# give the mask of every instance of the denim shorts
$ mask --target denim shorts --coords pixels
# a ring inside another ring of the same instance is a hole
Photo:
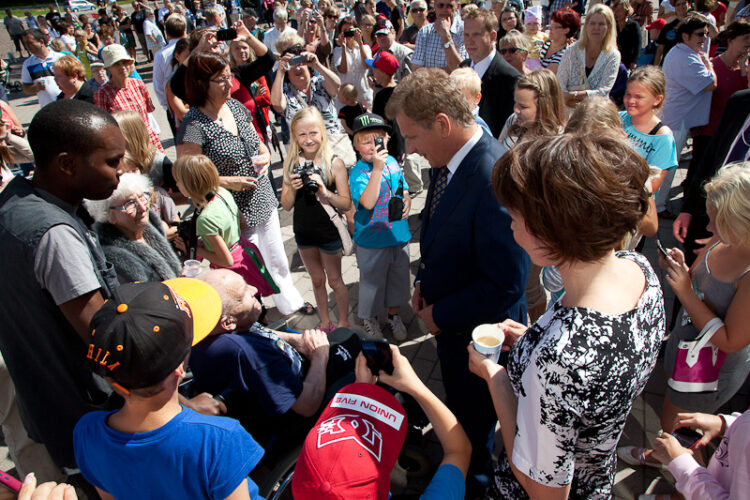
[[[300,250],[313,248],[317,248],[323,253],[333,255],[342,252],[343,246],[340,238],[332,241],[321,244],[313,244],[303,238],[295,235],[295,241],[297,245]]]

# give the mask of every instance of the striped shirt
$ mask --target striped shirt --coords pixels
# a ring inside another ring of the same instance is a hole
[[[559,50],[555,53],[547,57],[547,53],[551,45],[551,41],[547,41],[539,50],[540,63],[545,69],[551,64],[555,63],[559,64],[561,60],[563,55],[567,49],[567,46]]]
[[[153,112],[155,108],[152,102],[145,84],[140,80],[132,78],[127,78],[125,88],[116,88],[108,82],[100,87],[94,95],[94,103],[105,110],[110,113],[120,110],[130,110],[138,112],[141,116],[147,129],[149,134],[150,142],[160,151],[164,151],[158,136],[150,124],[149,113]]]

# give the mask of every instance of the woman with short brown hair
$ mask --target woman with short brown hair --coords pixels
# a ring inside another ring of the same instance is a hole
[[[616,446],[635,398],[641,393],[654,366],[665,330],[663,300],[659,280],[645,257],[633,252],[615,252],[623,237],[635,228],[647,210],[649,194],[644,187],[649,172],[647,163],[624,140],[605,134],[574,135],[569,133],[554,137],[545,136],[520,143],[499,159],[492,177],[496,195],[511,215],[515,241],[526,250],[535,264],[558,267],[566,291],[531,328],[509,320],[500,324],[511,352],[505,369],[469,346],[470,370],[487,381],[499,419],[505,450],[498,462],[490,490],[490,498],[611,498],[616,464]]]
[[[65,99],[75,99],[85,101],[94,104],[94,96],[95,88],[86,79],[86,75],[84,66],[76,57],[70,56],[64,56],[53,63],[53,72],[56,83],[61,91],[57,98],[58,100]]]

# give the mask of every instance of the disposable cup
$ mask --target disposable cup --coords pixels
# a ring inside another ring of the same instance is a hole
[[[199,275],[201,270],[201,262],[197,260],[189,259],[184,262],[183,267],[183,275],[190,278],[195,277]]]
[[[502,329],[496,324],[480,324],[472,331],[472,339],[474,343],[474,349],[481,354],[491,359],[495,362],[498,362],[505,335]]]

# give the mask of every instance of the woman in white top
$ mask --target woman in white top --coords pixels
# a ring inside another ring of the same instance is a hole
[[[560,63],[557,73],[567,106],[573,108],[586,97],[595,95],[608,96],[616,80],[620,63],[620,54],[617,48],[615,22],[612,10],[604,4],[598,4],[591,8],[586,18],[584,26],[580,40],[566,51]]]
[[[339,75],[342,86],[350,83],[357,88],[361,103],[368,109],[372,109],[373,93],[367,81],[367,72],[369,68],[365,61],[373,57],[371,49],[362,39],[362,32],[356,26],[354,17],[346,17],[340,21],[337,31],[338,46],[334,48],[333,55],[334,67]],[[344,105],[337,99],[337,110]],[[353,35],[350,30],[354,30]],[[342,57],[345,52],[346,57]]]

